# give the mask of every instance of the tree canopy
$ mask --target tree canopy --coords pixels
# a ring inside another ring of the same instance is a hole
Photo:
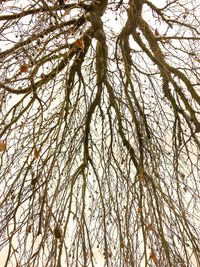
[[[162,0],[158,1],[140,0],[67,0],[63,1],[49,0],[0,0],[0,199],[0,249],[4,254],[2,266],[59,267],[63,266],[76,267],[114,266],[119,267],[143,267],[151,266],[174,267],[185,267],[200,266],[200,161],[200,59],[199,2],[194,0]]]

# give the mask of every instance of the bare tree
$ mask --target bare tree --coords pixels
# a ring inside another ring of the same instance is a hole
[[[98,266],[98,259],[103,257],[105,266],[126,267],[160,266],[165,267],[183,267],[200,266],[200,248],[199,244],[200,228],[200,171],[199,167],[200,131],[200,60],[199,3],[194,0],[162,0],[158,1],[138,0],[89,0],[85,1],[71,0],[66,1],[44,0],[9,0],[0,2],[0,39],[1,43],[0,60],[0,103],[1,117],[0,140],[0,248],[4,253],[5,258],[1,266],[61,267]]]

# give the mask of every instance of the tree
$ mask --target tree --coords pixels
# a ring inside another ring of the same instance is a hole
[[[153,266],[179,267],[200,266],[199,227],[200,215],[199,211],[200,183],[199,163],[200,135],[200,50],[200,39],[198,9],[198,1],[170,0],[154,1],[142,0],[127,0],[109,1],[105,0],[81,1],[8,0],[0,1],[1,8],[0,95],[1,124],[0,133],[0,180],[1,184],[0,195],[0,247],[6,254],[3,266],[57,266],[97,266],[98,257],[104,257],[105,266],[130,266],[134,267]]]

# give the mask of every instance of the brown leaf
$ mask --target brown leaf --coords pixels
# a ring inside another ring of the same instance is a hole
[[[186,192],[188,191],[188,190],[187,186],[186,186],[182,189]]]
[[[26,229],[26,233],[29,234],[27,233],[31,233],[32,227],[31,225],[28,225]]]
[[[151,249],[150,257],[149,258],[153,260],[154,264],[155,263],[158,261],[154,251],[152,250]]]
[[[83,39],[78,39],[77,41],[76,39],[75,45],[79,48],[84,49],[84,43]]]
[[[104,259],[107,259],[112,257],[112,252],[111,252],[104,250],[106,251],[102,254],[104,255]]]
[[[142,208],[139,207],[138,209],[138,213],[142,214],[140,213],[142,213]]]
[[[20,71],[23,72],[28,72],[28,65],[24,64],[20,66]]]
[[[7,145],[5,141],[0,141],[0,152],[2,152],[6,151]]]
[[[149,231],[153,230],[153,225],[151,224],[147,224],[147,228]]]
[[[120,248],[124,248],[125,246],[125,244],[123,240],[121,240],[120,243]]]
[[[38,177],[34,178],[31,180],[31,185],[34,186],[35,186],[38,180]]]
[[[64,11],[64,15],[69,15],[70,14],[69,9],[65,9]]]
[[[155,35],[158,36],[160,35],[157,29],[155,29]]]
[[[180,177],[183,179],[187,178],[186,177],[186,175],[182,173],[180,173]]]
[[[39,152],[35,146],[34,151],[34,158],[37,159],[39,158]]]
[[[61,239],[62,237],[62,230],[59,224],[57,222],[55,229],[54,230],[54,234],[57,239]]]
[[[138,176],[141,183],[142,182],[144,181],[144,172],[142,168],[139,172]]]
[[[43,72],[40,76],[43,80],[46,76]]]

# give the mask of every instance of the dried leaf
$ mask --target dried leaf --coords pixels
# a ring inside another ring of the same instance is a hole
[[[120,248],[124,248],[125,246],[125,244],[123,240],[121,240],[120,243]]]
[[[40,76],[43,80],[46,76],[43,72]]]
[[[157,261],[158,261],[154,251],[152,250],[151,249],[150,258],[151,259],[152,259],[155,264]]]
[[[191,56],[196,56],[196,53],[194,52],[189,52],[188,54]]]
[[[104,259],[107,259],[112,257],[112,252],[104,250],[106,251],[103,253],[104,257]]]
[[[34,158],[37,159],[39,158],[39,152],[35,146],[34,151]]]
[[[147,224],[147,228],[149,231],[153,230],[153,225],[151,224]]]
[[[2,152],[6,151],[7,145],[5,141],[0,141],[0,152]]]
[[[183,180],[184,179],[186,178],[185,174],[181,173],[180,172],[180,176]]]
[[[57,239],[61,239],[62,237],[62,231],[60,226],[57,222],[55,229],[54,230],[54,234]]]
[[[144,180],[144,171],[141,169],[139,172],[138,176],[140,181],[143,182]]]
[[[69,9],[65,9],[64,11],[64,15],[69,15],[70,14]]]
[[[28,225],[26,229],[26,233],[29,234],[27,233],[31,233],[32,227],[31,225]]]
[[[20,66],[20,71],[23,72],[28,72],[28,65],[24,64]]]
[[[76,39],[75,45],[79,48],[84,49],[84,43],[83,39],[78,39],[77,41]]]
[[[142,213],[142,208],[139,207],[138,209],[138,213],[142,214],[140,213]]]
[[[186,192],[188,191],[188,190],[187,186],[186,186],[182,189]]]
[[[34,186],[35,186],[38,180],[38,177],[34,178],[31,180],[31,185]]]
[[[155,29],[155,35],[158,36],[160,35],[157,29]]]

